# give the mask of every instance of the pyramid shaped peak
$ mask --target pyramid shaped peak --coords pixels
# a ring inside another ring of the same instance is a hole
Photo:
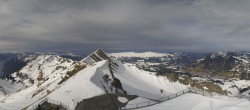
[[[95,51],[103,51],[103,50],[99,48]]]
[[[84,59],[82,60],[88,64],[90,64],[104,60],[110,60],[110,58],[103,50],[99,49],[98,49],[89,55]]]
[[[109,59],[109,57],[103,50],[99,49],[97,49],[94,53],[95,54],[99,56],[100,57],[105,60],[108,59]],[[92,53],[92,54],[93,54],[93,53]]]
[[[103,50],[98,48],[94,53],[101,52],[101,53],[105,53],[106,54]]]

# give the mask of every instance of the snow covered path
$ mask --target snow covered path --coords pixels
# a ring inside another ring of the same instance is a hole
[[[159,98],[161,99],[155,100],[145,99],[146,98],[139,97],[136,99],[131,101],[124,107],[121,108],[124,110],[131,109],[135,109],[147,107],[162,103],[166,101],[171,100],[184,94],[191,92],[190,89],[186,89],[181,91],[180,91],[176,93],[174,93],[170,95]],[[138,101],[136,100],[138,99],[142,99],[144,100]]]
[[[196,94],[190,93],[188,93],[181,96],[165,102],[159,104],[144,108],[138,109],[139,110],[167,110],[165,109],[174,110],[250,110],[250,104],[249,100],[245,99],[232,98],[217,96],[212,97],[208,97]]]

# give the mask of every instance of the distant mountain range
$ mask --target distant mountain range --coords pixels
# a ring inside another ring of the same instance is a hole
[[[155,72],[158,74],[162,74],[174,72],[182,72],[194,74],[209,77],[232,78],[245,79],[249,79],[250,75],[250,69],[249,71],[250,66],[249,61],[250,63],[250,52],[227,52],[219,51],[219,52],[204,54],[206,53],[176,53],[172,54],[166,53],[155,53],[151,52],[139,53],[130,52],[126,53],[115,53],[109,54],[114,57],[115,57],[125,63],[131,63],[136,65],[137,67],[148,71]]]
[[[190,72],[194,74],[198,74],[203,75],[210,77],[216,77],[229,78],[248,79],[250,78],[250,53],[248,52],[215,52],[217,53],[212,53],[208,55],[203,58],[196,61],[196,63],[194,63],[191,65],[187,65],[185,69]]]
[[[119,105],[120,107],[124,107],[127,103],[134,104],[132,100],[149,101],[157,101],[161,96],[160,92],[163,91],[164,95],[169,95],[190,87],[211,92],[215,92],[219,94],[232,96],[243,95],[248,96],[250,91],[249,81],[243,79],[248,79],[249,63],[250,52],[219,52],[207,54],[195,53],[165,53],[147,52],[139,53],[133,52],[113,53],[107,54],[102,50],[98,49],[86,56],[70,54],[44,53],[6,53],[0,54],[0,60],[2,65],[0,69],[2,73],[2,79],[0,79],[0,109],[10,109],[10,104],[13,109],[31,109],[43,101],[49,99],[60,102],[62,106],[72,110],[78,107],[83,107],[79,103],[88,103],[94,101],[97,103],[106,103],[96,99],[104,97],[108,94],[115,94],[115,96],[124,96],[124,98],[128,98],[127,102]]]
[[[0,77],[7,77],[11,74],[17,71],[26,65],[28,61],[29,60],[25,58],[30,57],[24,54],[18,53],[1,53],[0,56]]]
[[[236,78],[243,79],[249,79],[250,58],[250,52],[227,52],[219,51],[221,52],[209,53],[168,53],[146,52],[138,53],[134,52],[130,52],[110,53],[109,56],[116,58],[122,62],[127,63],[135,64],[139,68],[149,71],[154,72],[157,74],[163,74],[173,72],[183,72],[188,73],[210,77]],[[33,59],[41,54],[50,55],[55,55],[75,61],[79,61],[87,57],[82,55],[77,55],[70,53],[56,54],[58,53],[28,53],[30,54],[24,53],[0,53],[0,77],[4,78],[5,77],[9,77],[9,75],[19,70],[25,66],[29,62]]]
[[[134,97],[128,100],[129,101],[136,98],[143,101],[157,100],[161,97],[160,90],[163,89],[168,95],[184,89],[188,87],[177,82],[171,82],[162,77],[160,78],[156,76],[140,70],[134,66],[124,64],[108,55],[102,50],[99,49],[78,61],[61,57],[60,55],[52,54],[38,54],[28,55],[24,58],[27,62],[22,68],[11,74],[3,80],[0,79],[1,86],[0,95],[0,109],[9,109],[11,104],[11,109],[32,109],[44,100],[49,99],[57,101],[64,107],[71,110],[75,109],[79,102],[88,102],[88,98],[93,98],[102,95],[106,95],[107,93],[116,94],[119,96]],[[120,106],[124,106],[127,104],[123,104]],[[152,84],[152,79],[155,82]],[[97,102],[102,100],[96,100]]]

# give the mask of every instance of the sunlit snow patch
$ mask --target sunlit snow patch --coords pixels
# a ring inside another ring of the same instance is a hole
[[[119,102],[125,103],[129,100],[125,97],[121,97],[119,96],[118,98]]]

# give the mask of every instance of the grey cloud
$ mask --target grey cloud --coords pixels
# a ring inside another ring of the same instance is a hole
[[[234,0],[21,0],[12,0],[10,1],[0,0],[0,46],[0,50],[13,49],[22,49],[35,51],[44,50],[79,50],[100,48],[109,49],[161,49],[177,51],[206,51],[229,50],[248,50],[250,40],[248,36],[250,32],[250,26],[249,22],[250,16],[248,12],[250,4],[248,0],[239,0],[236,4]]]

